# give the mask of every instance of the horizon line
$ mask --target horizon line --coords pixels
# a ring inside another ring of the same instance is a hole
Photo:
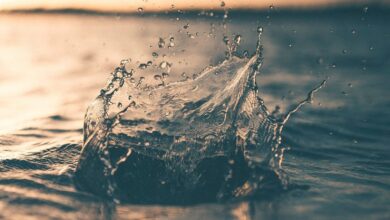
[[[0,13],[27,13],[57,14],[90,14],[113,15],[117,14],[124,15],[156,14],[194,13],[193,12],[209,11],[212,12],[222,12],[226,11],[233,12],[239,11],[258,12],[267,12],[272,11],[267,7],[259,7],[255,8],[247,7],[238,7],[229,9],[219,8],[206,8],[208,9],[194,7],[187,9],[179,9],[155,10],[149,10],[140,12],[131,10],[126,11],[124,10],[114,10],[96,9],[92,9],[77,7],[63,7],[53,8],[36,7],[32,8],[26,8],[6,9],[0,10]],[[361,3],[351,5],[346,3],[340,3],[321,5],[299,6],[290,6],[278,7],[271,10],[275,12],[282,11],[311,11],[326,10],[349,9],[357,9],[366,7],[370,8],[379,9],[390,10],[390,3],[376,2],[367,4]]]

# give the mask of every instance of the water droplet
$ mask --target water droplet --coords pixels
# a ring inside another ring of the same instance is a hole
[[[152,61],[148,61],[147,64],[147,66],[151,66],[152,65]]]
[[[245,57],[249,57],[249,52],[246,50],[243,51],[243,56]]]
[[[226,5],[226,4],[223,0],[220,5],[221,7],[225,7]]]
[[[155,75],[154,78],[156,80],[161,80],[163,78],[159,75]]]
[[[275,9],[274,5],[271,4],[269,7],[270,10],[274,10]]]
[[[118,102],[117,105],[118,108],[122,108],[122,103],[120,102]]]
[[[183,26],[184,29],[188,29],[189,28],[189,24],[187,24]]]
[[[120,71],[118,71],[114,73],[113,76],[117,78],[122,78],[123,77],[123,73]]]
[[[155,59],[156,58],[158,57],[158,53],[154,52],[153,51],[152,55]]]
[[[158,46],[159,48],[163,48],[165,46],[165,42],[163,38],[159,38]]]
[[[230,42],[228,37],[226,36],[223,37],[223,41],[227,46],[229,43]]]
[[[234,39],[234,41],[237,45],[240,44],[242,36],[240,35],[236,35]]]
[[[353,141],[354,144],[357,144],[358,142],[355,138]]]
[[[371,45],[369,48],[370,51],[373,51],[374,49],[373,45],[372,47]]]
[[[136,10],[140,13],[141,13],[145,10],[141,7],[140,7]]]
[[[120,66],[123,67],[132,60],[130,59],[124,59],[120,61]]]
[[[346,54],[347,52],[347,50],[345,49],[341,51],[343,52],[341,53]]]
[[[363,13],[367,13],[368,9],[368,7],[366,6],[364,7],[363,8]]]
[[[132,97],[130,94],[128,97],[128,99],[129,101]]]
[[[167,73],[163,72],[162,75],[163,78],[166,78],[170,75]]]
[[[146,69],[147,68],[147,64],[143,63],[142,63],[139,65],[139,69]]]
[[[292,46],[294,45],[290,43],[288,46],[290,48],[294,47]]]
[[[354,29],[352,29],[351,33],[354,35],[358,32]]]
[[[162,61],[159,66],[161,69],[165,69],[168,65],[169,64],[165,61]]]
[[[141,85],[145,78],[146,77],[140,77],[136,85],[137,87]]]
[[[257,29],[258,34],[259,33],[262,33],[263,31],[263,27],[260,27],[260,25]]]
[[[352,88],[353,87],[352,83],[348,83],[348,87]]]

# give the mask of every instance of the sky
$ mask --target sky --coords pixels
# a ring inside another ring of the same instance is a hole
[[[49,9],[72,8],[107,11],[123,11],[128,12],[135,11],[141,7],[146,11],[156,11],[172,9],[172,4],[175,9],[216,9],[221,8],[221,4],[222,0],[0,0],[0,10],[24,9],[41,8]],[[224,0],[225,4],[227,8],[266,8],[272,5],[276,7],[308,7],[328,5],[340,3],[366,3],[379,2],[384,3],[388,0]]]

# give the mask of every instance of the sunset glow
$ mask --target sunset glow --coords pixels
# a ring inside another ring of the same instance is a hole
[[[76,0],[59,0],[55,1],[47,0],[20,0],[16,1],[12,0],[0,0],[0,10],[24,9],[39,8],[49,9],[70,8],[77,8],[93,10],[108,11],[119,11],[128,12],[135,11],[140,7],[144,8],[144,10],[153,11],[180,9],[221,9],[222,0],[200,0],[196,1],[180,0],[118,0],[114,1],[108,0],[86,0],[82,1]],[[298,0],[294,1],[286,0],[239,0],[241,1],[233,0],[225,0],[225,7],[234,9],[243,8],[257,9],[270,7],[272,5],[276,7],[308,7],[329,5],[341,3],[358,3],[371,2],[384,3],[385,1],[378,0],[376,1],[367,1],[361,0],[357,1],[341,0],[318,0],[314,1],[308,0]]]

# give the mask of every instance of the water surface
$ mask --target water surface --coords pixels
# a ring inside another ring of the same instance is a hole
[[[175,63],[169,78],[173,81],[182,79],[183,71],[188,75],[200,72],[207,65],[215,65],[224,58],[223,30],[219,29],[221,19],[206,17],[199,19],[182,15],[178,21],[167,17],[119,17],[72,15],[0,15],[0,117],[0,203],[1,217],[7,219],[18,219],[28,216],[44,219],[57,218],[138,219],[147,218],[170,219],[260,219],[264,218],[321,219],[337,218],[342,219],[362,218],[367,219],[389,219],[390,182],[389,177],[389,141],[390,103],[388,97],[390,33],[385,14],[359,11],[353,13],[325,15],[307,14],[280,14],[269,18],[252,16],[231,17],[227,35],[242,34],[241,50],[248,49],[252,54],[255,50],[257,26],[262,25],[264,29],[264,65],[257,79],[260,95],[265,101],[267,107],[272,110],[279,104],[281,113],[307,96],[311,89],[325,78],[329,78],[327,86],[318,93],[313,102],[294,114],[284,129],[282,145],[287,148],[282,166],[289,179],[289,183],[305,187],[262,199],[178,206],[115,204],[92,194],[77,190],[74,185],[73,175],[81,151],[83,118],[86,109],[104,85],[109,73],[113,71],[122,59],[130,57],[134,61],[146,62],[151,59],[151,53],[157,51],[159,37],[167,38],[171,35],[175,35],[175,55],[167,52],[167,59]],[[209,35],[212,28],[211,23],[216,25],[215,38]]]

